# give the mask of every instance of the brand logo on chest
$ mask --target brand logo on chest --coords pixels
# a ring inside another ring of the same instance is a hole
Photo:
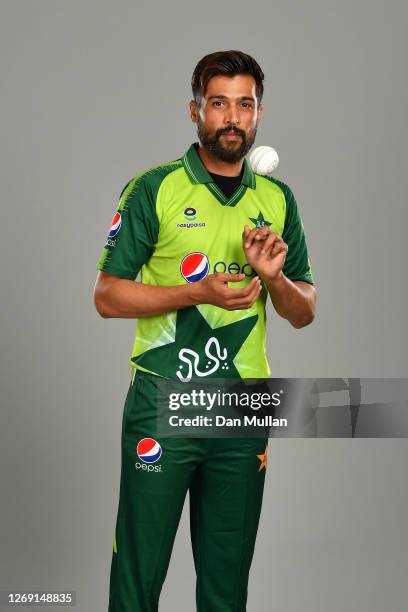
[[[197,210],[192,207],[188,207],[184,209],[183,214],[186,222],[177,223],[177,227],[186,229],[204,227],[206,226],[206,223],[197,221]]]

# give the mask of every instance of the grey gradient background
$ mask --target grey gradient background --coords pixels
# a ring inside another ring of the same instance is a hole
[[[181,155],[196,137],[188,116],[189,82],[194,65],[206,52],[237,47],[256,56],[265,73],[265,113],[256,144],[271,144],[282,159],[276,175],[292,187],[301,209],[318,289],[318,317],[310,328],[295,331],[269,310],[269,355],[275,376],[407,377],[407,206],[407,4],[402,1],[291,1],[143,3],[99,0],[1,0],[1,80],[2,304],[0,589],[76,589],[79,612],[102,612],[107,606],[108,578],[120,474],[120,426],[129,377],[127,362],[133,339],[133,321],[99,319],[92,302],[95,268],[118,197],[125,183],[142,170]],[[248,610],[323,612],[403,612],[408,597],[407,470],[407,440],[329,440],[276,440],[271,447],[262,517],[251,577]],[[194,577],[186,505],[161,601],[161,612],[193,610]]]

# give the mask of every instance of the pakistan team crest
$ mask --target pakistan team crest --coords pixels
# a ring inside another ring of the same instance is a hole
[[[261,211],[260,211],[257,218],[249,218],[254,224],[256,228],[260,228],[266,226],[271,226],[271,222],[266,220],[265,219]]]

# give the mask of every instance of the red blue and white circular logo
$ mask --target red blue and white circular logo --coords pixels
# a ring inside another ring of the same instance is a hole
[[[198,252],[194,252],[185,256],[182,261],[180,267],[180,271],[185,280],[190,283],[196,282],[203,279],[207,275],[209,271],[210,266],[208,258],[205,254]]]
[[[139,457],[144,463],[151,464],[157,462],[160,458],[162,454],[162,449],[159,443],[155,440],[151,438],[144,438],[140,440],[137,446],[137,453]]]
[[[121,215],[119,211],[117,211],[114,216],[112,220],[111,225],[109,232],[108,237],[111,238],[115,237],[118,233],[121,227],[122,222]]]

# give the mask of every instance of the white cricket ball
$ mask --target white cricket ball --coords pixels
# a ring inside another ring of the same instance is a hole
[[[249,156],[249,163],[253,171],[259,174],[264,175],[271,175],[272,173],[277,167],[279,163],[279,158],[277,153],[275,149],[269,146],[259,146],[252,151]]]

